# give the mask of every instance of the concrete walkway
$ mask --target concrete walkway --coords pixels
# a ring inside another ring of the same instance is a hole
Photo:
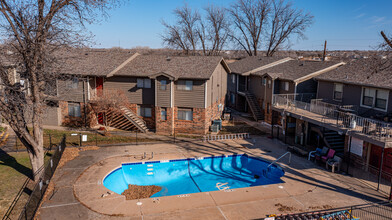
[[[249,219],[262,218],[269,214],[292,213],[354,205],[385,200],[385,197],[374,190],[365,186],[354,179],[347,176],[332,173],[323,169],[304,159],[293,155],[290,166],[284,161],[280,164],[286,172],[282,184],[277,184],[237,189],[231,192],[206,192],[190,194],[186,197],[173,196],[161,197],[157,200],[152,198],[139,200],[143,205],[137,206],[138,200],[127,200],[122,196],[114,193],[104,197],[102,195],[109,191],[102,184],[102,180],[107,173],[127,161],[141,161],[141,156],[146,152],[154,152],[154,156],[151,160],[158,160],[222,154],[244,153],[269,160],[274,160],[285,152],[286,147],[279,142],[265,137],[253,137],[253,139],[233,141],[220,141],[208,143],[192,142],[175,144],[162,144],[114,147],[103,147],[98,150],[84,151],[76,158],[57,170],[53,180],[55,187],[39,210],[39,219],[193,219]]]

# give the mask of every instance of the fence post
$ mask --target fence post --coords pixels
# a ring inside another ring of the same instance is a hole
[[[79,146],[80,147],[82,147],[82,133],[80,133],[79,136],[79,143],[80,141]]]
[[[95,134],[95,140],[96,146],[98,146],[97,141],[97,131]]]
[[[49,149],[51,149],[52,145],[52,141],[51,134],[49,134]]]
[[[17,141],[18,139],[16,135],[15,136],[15,144],[17,152],[18,152],[18,146]]]

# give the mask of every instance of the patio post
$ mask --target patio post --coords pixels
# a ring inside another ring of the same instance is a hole
[[[385,144],[382,150],[380,165],[379,172],[378,180],[377,191],[379,190],[380,183],[382,175],[383,159],[384,158]]]
[[[351,150],[352,136],[349,136],[349,147],[348,158],[348,162],[347,166],[346,173],[349,174],[349,168],[351,161]]]

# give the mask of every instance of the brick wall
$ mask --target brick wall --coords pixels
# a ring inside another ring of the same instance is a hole
[[[156,132],[159,133],[172,135],[174,132],[174,108],[166,108],[167,114],[167,120],[162,120],[161,117],[161,107],[155,107],[156,128]]]
[[[59,107],[61,111],[61,124],[62,126],[71,127],[84,127],[85,125],[85,112],[84,103],[80,103],[81,113],[81,117],[77,117],[69,116],[68,109],[68,102],[66,101],[59,101]],[[87,126],[90,127],[97,125],[97,120],[96,115],[89,104],[87,104],[86,109],[87,114],[86,116]]]
[[[199,134],[205,134],[209,131],[206,128],[206,109],[204,108],[193,108],[193,119],[192,121],[182,120],[178,120],[178,109],[176,106],[174,109],[174,122],[175,132],[178,133]]]

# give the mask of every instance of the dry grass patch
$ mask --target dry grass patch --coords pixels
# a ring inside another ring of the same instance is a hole
[[[131,200],[138,199],[149,198],[156,193],[160,191],[161,191],[162,187],[154,185],[143,186],[139,185],[135,185],[129,184],[128,189],[127,189],[120,195],[124,195],[126,198],[126,200]]]

